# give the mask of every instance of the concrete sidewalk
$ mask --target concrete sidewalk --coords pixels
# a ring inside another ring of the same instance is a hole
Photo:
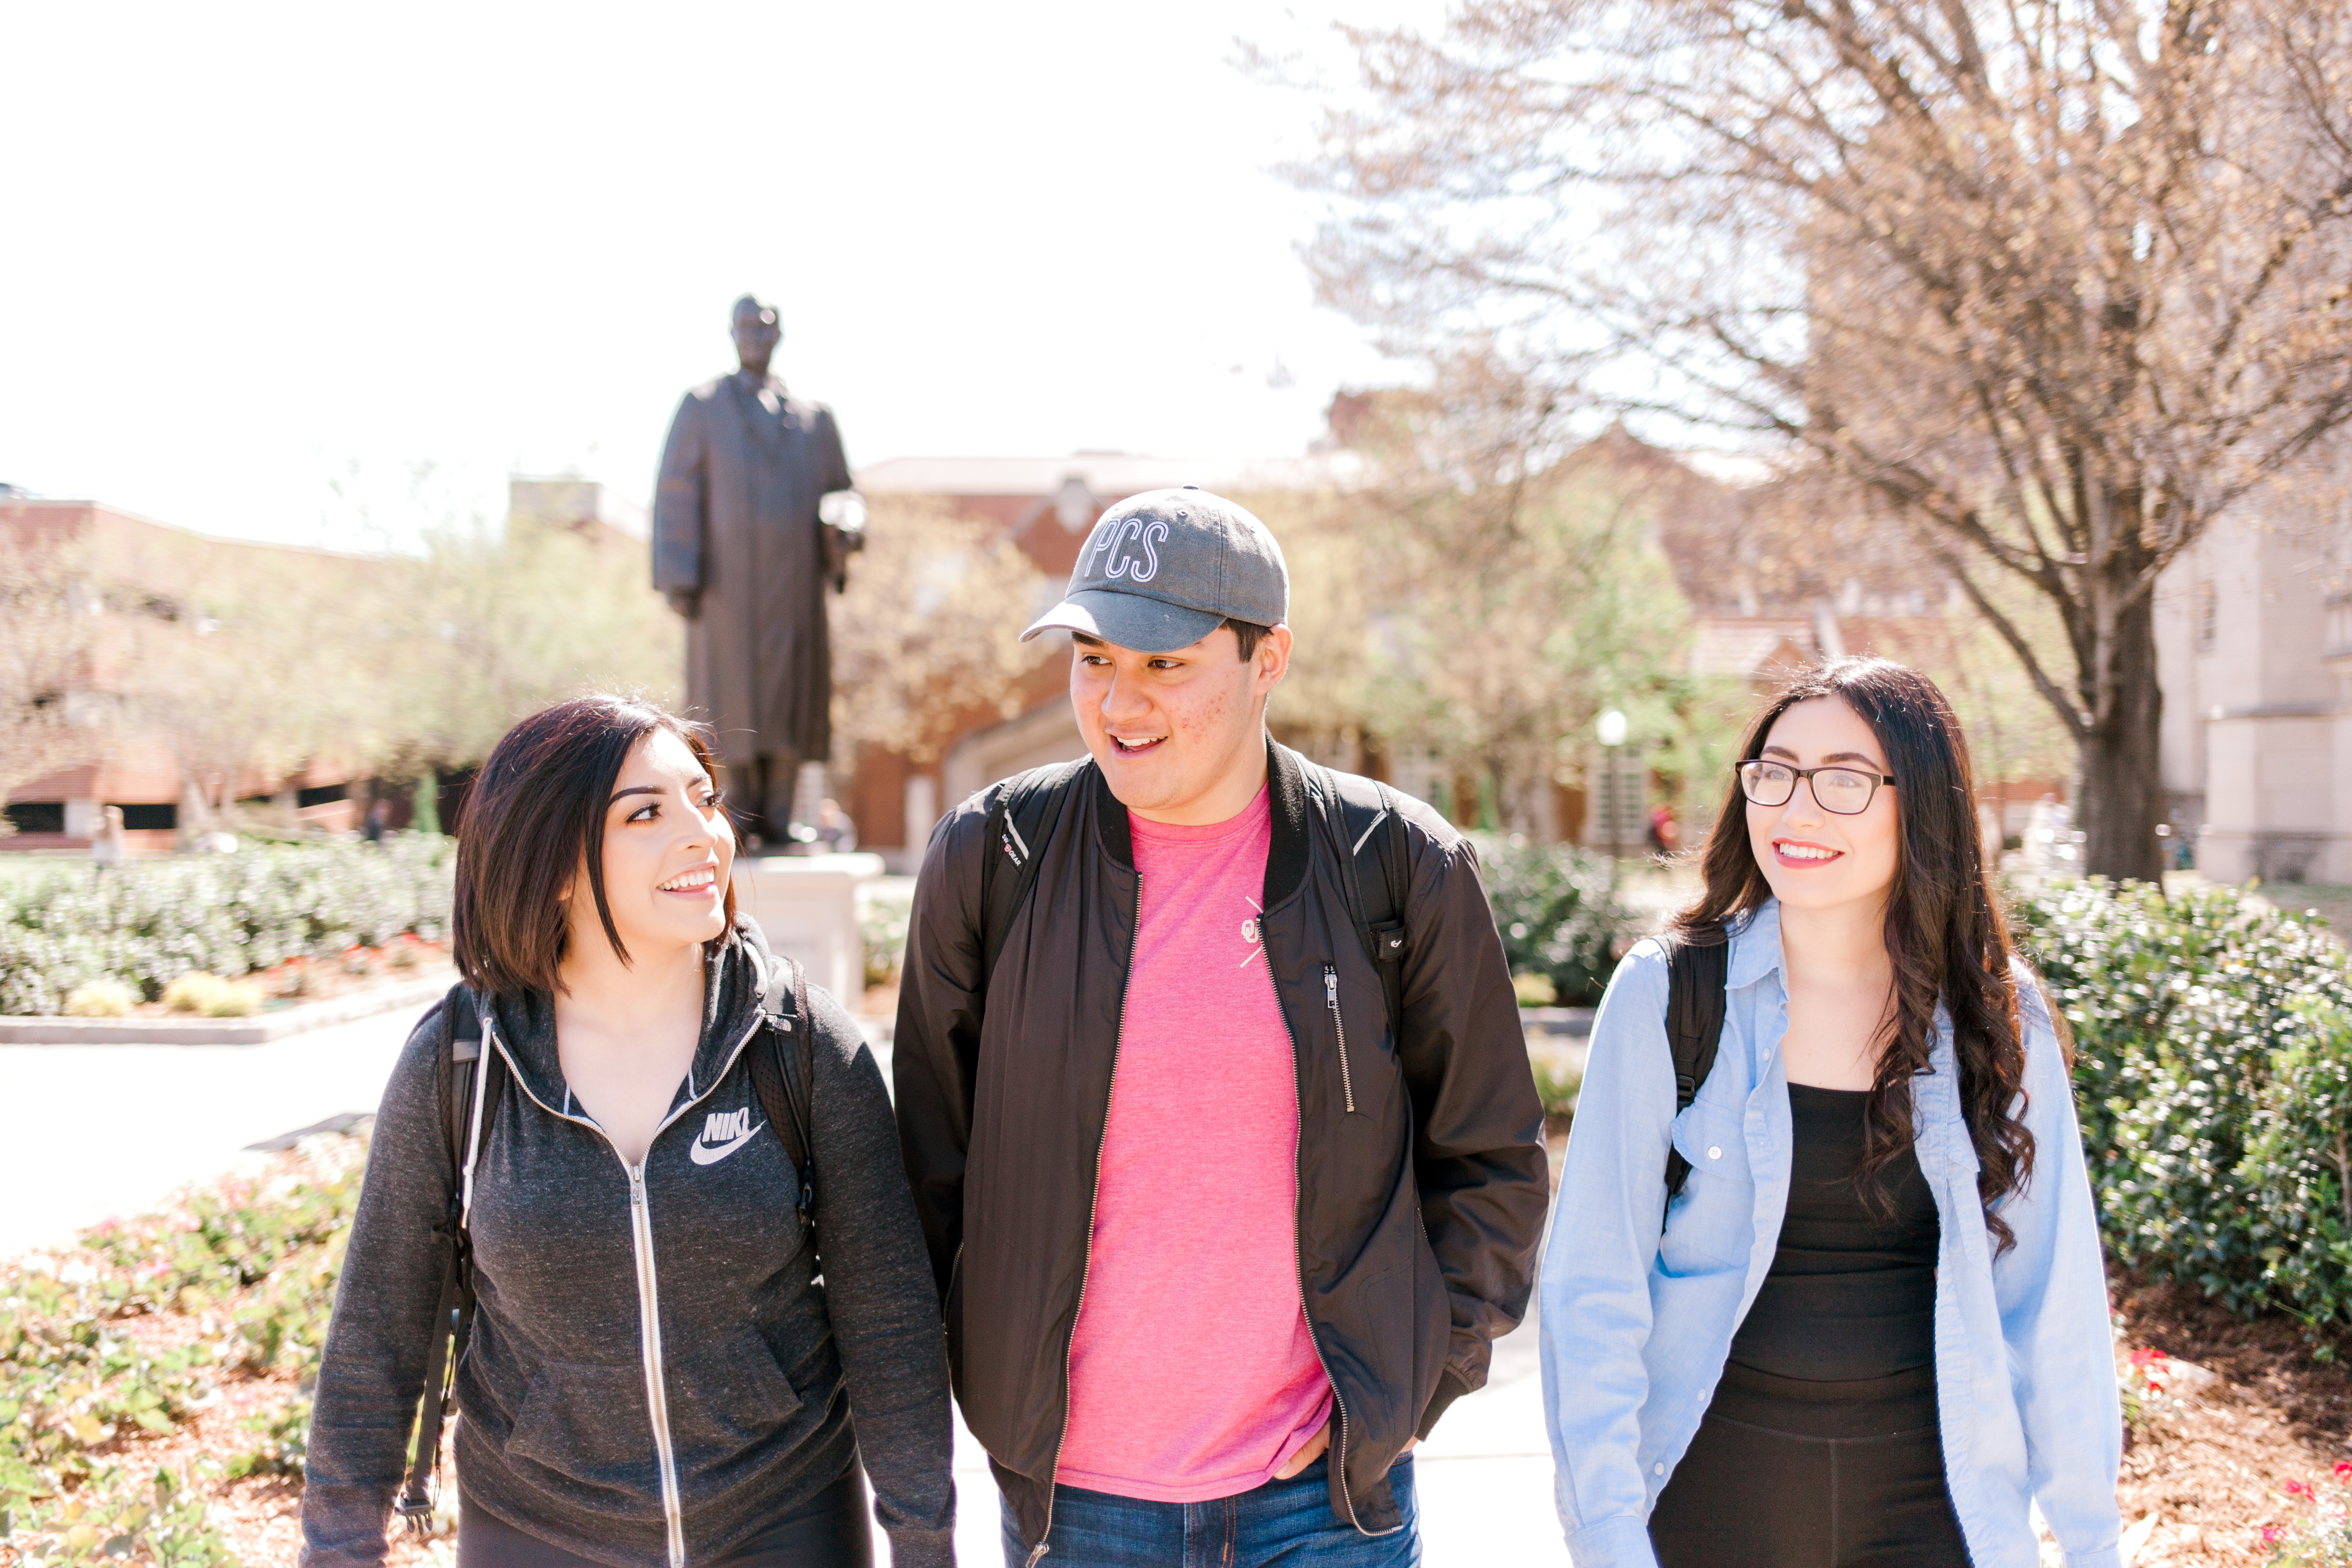
[[[0,1045],[0,1103],[6,1106],[6,1136],[0,1146],[0,1258],[65,1240],[79,1230],[111,1216],[144,1212],[177,1187],[235,1169],[247,1147],[345,1113],[373,1113],[398,1051],[423,1009],[422,1005],[255,1046]]]

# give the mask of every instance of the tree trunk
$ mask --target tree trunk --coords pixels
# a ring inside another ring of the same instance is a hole
[[[2117,613],[2108,660],[2092,677],[2108,690],[2084,690],[2087,707],[2108,717],[2080,743],[2081,793],[2074,818],[2085,834],[2085,872],[2119,879],[2158,880],[2163,868],[2163,843],[2154,831],[2167,814],[2161,771],[2160,733],[2162,694],[2158,682],[2153,594],[2142,591]]]

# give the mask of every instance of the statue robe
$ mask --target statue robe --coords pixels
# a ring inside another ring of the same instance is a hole
[[[717,731],[720,757],[733,768],[761,755],[821,762],[829,756],[831,679],[825,597],[827,574],[819,502],[824,494],[851,488],[852,479],[833,414],[823,405],[790,398],[775,377],[758,383],[740,373],[696,387],[684,397],[668,433],[652,514],[654,586],[660,591],[690,590],[698,594],[698,614],[688,626],[688,700]]]

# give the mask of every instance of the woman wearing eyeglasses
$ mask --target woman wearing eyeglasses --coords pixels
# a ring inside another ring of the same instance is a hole
[[[1943,695],[1920,673],[1879,659],[1846,659],[1802,674],[1757,717],[1703,854],[1704,891],[1659,940],[1638,945],[1617,972],[1597,1016],[1540,1286],[1545,1392],[1567,1544],[1579,1566],[2031,1568],[2041,1560],[2030,1510],[2036,1502],[2070,1564],[2118,1564],[2120,1424],[2099,1240],[2062,1042],[2033,975],[2011,952],[1997,896],[1987,881],[1966,744]],[[1707,1034],[1711,978],[1670,1009],[1672,979],[1706,975],[1705,949],[1722,979],[1715,1055],[1683,1047],[1693,1084],[1680,1085],[1668,1012],[1692,1038]]]

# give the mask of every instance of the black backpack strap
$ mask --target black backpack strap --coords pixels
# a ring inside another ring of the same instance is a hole
[[[1402,1028],[1402,968],[1410,945],[1404,917],[1409,895],[1410,843],[1397,798],[1385,784],[1337,772],[1329,773],[1339,808],[1340,832],[1349,850],[1352,891],[1360,941],[1380,974],[1392,1034]],[[1376,863],[1377,876],[1367,879],[1363,863],[1368,850]]]
[[[505,1075],[493,1071],[479,1008],[471,990],[462,984],[452,987],[441,1006],[442,1031],[436,1058],[436,1082],[451,1181],[449,1207],[440,1230],[448,1241],[411,1458],[397,1507],[412,1531],[427,1532],[433,1510],[431,1484],[437,1467],[441,1435],[454,1405],[454,1382],[469,1343],[474,1306],[468,1224],[474,1163],[483,1132],[494,1122]]]
[[[985,832],[987,854],[982,875],[982,983],[992,976],[1014,917],[1027,901],[1036,879],[1039,855],[1072,789],[1091,764],[1090,757],[1034,770],[1007,782],[997,793],[988,813]]]
[[[783,955],[769,956],[761,1005],[772,1049],[753,1051],[748,1059],[752,1084],[763,1113],[801,1177],[796,1209],[804,1234],[814,1232],[815,1203],[813,1139],[808,1108],[813,1101],[813,1054],[804,966]]]
[[[1662,938],[1668,955],[1669,992],[1665,1025],[1675,1076],[1677,1117],[1690,1107],[1715,1064],[1725,1018],[1729,948],[1727,931],[1718,925]],[[1682,1190],[1692,1167],[1678,1150],[1670,1147],[1664,1175],[1669,1201]]]

